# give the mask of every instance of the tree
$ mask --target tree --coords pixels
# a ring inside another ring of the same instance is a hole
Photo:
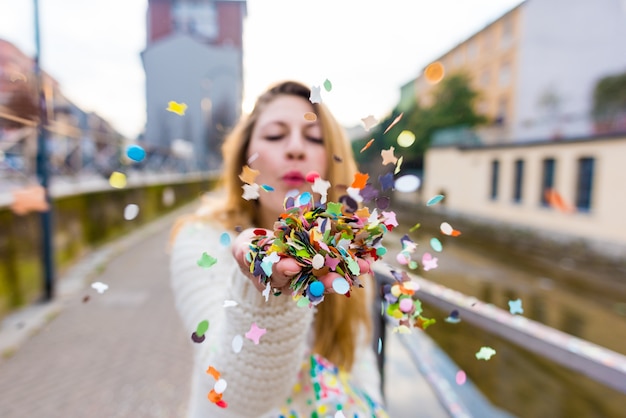
[[[433,104],[429,107],[423,107],[416,103],[408,110],[403,113],[401,119],[387,133],[383,133],[401,113],[396,107],[388,117],[381,121],[372,132],[373,144],[361,154],[360,149],[367,143],[368,139],[355,141],[353,146],[360,165],[380,157],[380,151],[392,146],[397,150],[396,155],[403,155],[403,167],[422,170],[423,156],[430,145],[433,133],[440,129],[458,126],[474,127],[487,121],[486,117],[475,112],[474,103],[480,94],[471,88],[469,77],[465,74],[457,73],[444,78],[433,92]],[[410,147],[404,148],[399,147],[396,141],[397,137],[404,130],[410,130],[415,136],[415,141]]]
[[[593,107],[592,114],[595,124],[595,128],[598,133],[608,133],[626,130],[626,72],[619,74],[605,77],[599,80],[595,87],[593,97]]]

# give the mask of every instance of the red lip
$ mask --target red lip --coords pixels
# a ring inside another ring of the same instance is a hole
[[[282,179],[288,186],[293,187],[297,187],[299,186],[306,181],[304,176],[301,172],[297,171],[289,171],[283,175]]]

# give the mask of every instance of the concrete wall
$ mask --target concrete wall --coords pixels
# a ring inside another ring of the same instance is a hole
[[[130,183],[126,189],[111,189],[111,187],[93,187],[89,190],[78,190],[75,194],[65,193],[53,194],[53,214],[54,236],[53,240],[55,267],[57,273],[70,265],[91,248],[95,247],[119,236],[197,198],[213,187],[215,177],[206,175],[183,178],[173,178],[169,181]],[[0,318],[8,312],[22,305],[31,303],[42,296],[42,283],[40,241],[40,216],[36,212],[19,217],[0,201]],[[124,208],[131,203],[139,205],[140,210],[138,216],[130,221],[124,219]],[[175,199],[168,201],[168,195]]]
[[[439,209],[487,220],[492,224],[505,223],[522,228],[539,231],[560,241],[588,240],[604,253],[614,256],[626,256],[626,195],[624,188],[626,181],[626,166],[622,157],[626,154],[626,137],[560,142],[543,142],[534,144],[467,148],[463,149],[454,147],[432,148],[426,154],[422,198],[427,199],[434,194],[442,194],[446,196]],[[595,161],[590,211],[568,213],[541,205],[541,191],[542,159],[554,158],[556,163],[554,188],[561,194],[565,202],[574,203],[577,180],[577,160],[582,157],[593,157]],[[515,159],[523,159],[525,163],[521,203],[513,202],[514,164]],[[500,166],[498,197],[493,200],[490,195],[492,160],[499,160]]]

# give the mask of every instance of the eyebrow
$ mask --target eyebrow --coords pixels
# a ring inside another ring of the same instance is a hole
[[[269,127],[273,125],[278,125],[282,128],[288,128],[289,124],[279,120],[275,120],[273,121],[269,121],[266,123],[260,126],[260,128],[264,128]],[[314,121],[308,121],[304,124],[304,128],[307,129],[314,127],[321,127],[321,126],[318,120]]]

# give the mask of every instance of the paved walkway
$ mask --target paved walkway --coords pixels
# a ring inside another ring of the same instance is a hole
[[[3,418],[44,417],[49,418],[98,417],[184,417],[188,394],[192,355],[190,341],[174,309],[168,278],[167,235],[173,220],[181,209],[87,256],[61,279],[55,303],[33,306],[6,318],[0,331],[0,414]],[[389,410],[392,418],[399,418],[420,416],[436,418],[448,416],[424,378],[411,363],[396,338],[390,337],[388,345],[388,355],[386,367]],[[99,294],[89,286],[95,280],[110,285],[105,294]]]

